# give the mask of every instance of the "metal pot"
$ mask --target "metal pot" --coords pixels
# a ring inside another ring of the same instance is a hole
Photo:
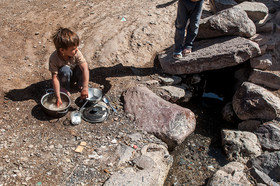
[[[89,88],[88,91],[88,96],[87,100],[91,103],[96,103],[100,101],[102,97],[102,91],[100,89],[94,88]]]
[[[47,92],[41,99],[41,104],[45,113],[50,116],[57,118],[59,118],[65,116],[67,113],[71,104],[71,100],[69,96],[66,93],[60,92],[61,99],[62,101],[62,105],[59,107],[56,106],[56,100],[55,93],[53,92],[48,92],[48,89]]]

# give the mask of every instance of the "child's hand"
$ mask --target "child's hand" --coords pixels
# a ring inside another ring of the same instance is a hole
[[[84,99],[88,98],[88,88],[83,88],[81,91],[81,99]]]
[[[60,107],[62,105],[62,101],[61,98],[57,98],[56,103],[57,107]]]

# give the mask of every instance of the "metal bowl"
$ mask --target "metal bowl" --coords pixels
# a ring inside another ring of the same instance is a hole
[[[100,89],[94,88],[89,88],[88,91],[88,96],[87,100],[92,103],[96,103],[100,101],[102,97],[102,91]]]
[[[62,105],[59,107],[56,106],[56,100],[55,93],[53,92],[49,93],[46,93],[41,99],[41,104],[46,114],[47,114],[54,117],[58,118],[63,116],[67,114],[68,111],[71,104],[71,100],[69,96],[66,94],[62,92],[60,92],[60,94],[62,101]]]

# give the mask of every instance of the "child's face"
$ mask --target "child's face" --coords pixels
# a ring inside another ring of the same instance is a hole
[[[63,49],[64,56],[65,55],[71,57],[72,57],[77,53],[78,49],[77,47],[79,46],[72,46],[70,47],[66,48],[68,49]]]

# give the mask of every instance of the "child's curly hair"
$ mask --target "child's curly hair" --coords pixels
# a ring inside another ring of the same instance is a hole
[[[61,27],[57,29],[56,33],[53,34],[52,39],[57,50],[60,48],[67,49],[69,47],[74,46],[78,46],[79,44],[79,38],[77,34],[73,32],[69,29],[67,28],[63,28]]]

